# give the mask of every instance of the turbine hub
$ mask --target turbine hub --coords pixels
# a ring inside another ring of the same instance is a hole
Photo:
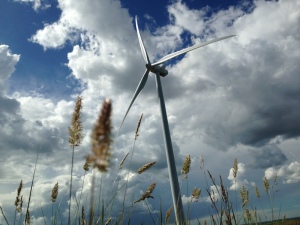
[[[158,74],[163,77],[164,77],[168,74],[168,70],[165,69],[165,66],[161,66],[157,65],[153,66],[151,64],[147,64],[145,65],[147,69],[151,71],[153,73]]]

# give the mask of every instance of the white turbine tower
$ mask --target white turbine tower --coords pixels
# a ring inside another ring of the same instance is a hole
[[[183,207],[182,204],[180,191],[179,187],[177,173],[174,158],[171,139],[168,122],[166,110],[164,100],[163,93],[161,85],[160,76],[165,77],[168,73],[164,65],[161,66],[159,65],[173,58],[209,44],[225,39],[235,36],[235,35],[226,36],[192,46],[173,53],[169,54],[165,56],[155,63],[151,63],[141,37],[140,34],[137,21],[137,17],[135,17],[135,22],[136,26],[137,34],[142,55],[146,63],[146,70],[137,87],[130,104],[121,124],[120,130],[128,113],[133,103],[144,87],[146,83],[148,76],[149,72],[155,73],[156,77],[156,83],[159,101],[160,103],[161,114],[163,129],[166,155],[169,173],[172,196],[176,220],[176,224],[185,224]]]

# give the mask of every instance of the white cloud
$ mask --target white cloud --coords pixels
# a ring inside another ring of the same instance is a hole
[[[275,175],[276,177],[277,171],[275,168],[271,167],[269,168],[265,171],[265,177],[269,180],[270,179],[274,179]]]
[[[15,66],[18,62],[20,58],[20,55],[14,54],[9,50],[9,46],[5,45],[0,45],[0,94],[1,96],[4,92],[4,84],[14,71],[15,70]]]
[[[280,169],[277,169],[273,167],[268,168],[265,172],[265,175],[267,179],[273,179],[277,173],[277,176],[283,180],[283,184],[284,183],[290,184],[300,182],[300,163],[297,161],[293,161],[295,162],[291,162],[289,165],[285,165],[278,168]]]
[[[231,181],[231,185],[229,189],[230,190],[240,190],[242,186],[248,186],[249,184],[249,182],[246,178],[246,169],[244,164],[242,163],[238,163],[238,169],[237,173],[236,178],[234,178],[233,173],[233,169],[232,167],[229,171],[228,181],[229,180]]]
[[[32,36],[30,40],[33,42],[41,44],[44,48],[45,50],[48,48],[59,48],[63,47],[66,41],[75,41],[78,34],[76,36],[76,32],[75,30],[73,34],[72,31],[68,25],[62,22],[57,22],[53,24],[45,24],[45,28],[43,30],[39,30],[34,36]]]
[[[206,8],[199,10],[192,10],[190,9],[184,4],[180,1],[177,2],[169,6],[168,9],[169,14],[174,17],[174,23],[180,27],[181,27],[196,35],[201,35],[203,31],[205,28],[205,23],[203,19],[203,17],[205,17],[206,12]]]
[[[295,60],[299,57],[299,53],[291,49],[299,44],[298,33],[295,29],[297,22],[297,15],[293,1],[268,2],[258,1],[252,13],[242,15],[238,14],[232,26],[218,25],[217,35],[237,34],[236,37],[213,44],[188,54],[178,63],[169,70],[170,78],[165,91],[167,98],[174,100],[174,104],[168,112],[177,115],[177,126],[181,133],[189,134],[186,126],[195,131],[194,135],[202,136],[206,143],[225,150],[230,146],[234,146],[240,143],[247,145],[263,145],[267,143],[273,138],[279,135],[287,138],[299,135],[299,129],[294,127],[295,134],[289,134],[294,123],[289,121],[294,121],[300,112],[299,107],[295,103],[299,94],[299,84],[296,80],[299,69]],[[271,14],[274,24],[270,29],[269,23],[260,22],[267,19]],[[285,21],[281,14],[289,14],[288,25],[284,26]],[[285,109],[291,107],[295,113],[283,110],[283,104]],[[196,38],[195,43],[201,42],[200,38]],[[284,100],[288,95],[290,100],[288,102]],[[209,26],[213,26],[217,21],[212,22]],[[284,114],[285,122],[280,119]],[[175,105],[181,105],[175,109]],[[252,29],[257,26],[256,31]]]
[[[50,5],[45,2],[47,1],[43,0],[14,0],[14,1],[23,3],[32,4],[34,10],[37,11],[41,9],[46,9],[50,7]]]
[[[237,34],[237,37],[214,44],[188,54],[180,61],[169,67],[169,75],[162,79],[172,134],[174,151],[177,163],[182,162],[181,154],[185,155],[188,150],[182,147],[181,143],[197,140],[193,146],[205,146],[204,142],[224,151],[232,146],[263,145],[278,135],[287,138],[298,136],[297,122],[299,117],[298,99],[299,93],[298,71],[299,53],[293,49],[299,45],[298,19],[297,8],[299,3],[294,1],[267,2],[263,1],[256,1],[252,12],[244,12],[238,7],[220,11],[207,20],[204,15],[205,10],[190,10],[180,1],[169,6],[169,12],[172,17],[171,25],[157,28],[153,37],[148,30],[140,30],[151,59],[179,48],[185,41],[180,37],[185,29],[196,37],[190,39],[196,43],[222,35]],[[85,145],[76,152],[75,174],[77,178],[74,187],[77,197],[81,190],[82,168],[84,158],[89,150],[89,130],[99,112],[103,97],[111,97],[113,101],[113,123],[116,131],[145,67],[139,49],[132,18],[126,9],[122,9],[119,1],[97,1],[61,0],[58,7],[63,11],[59,20],[37,31],[31,40],[42,45],[45,49],[62,47],[68,42],[77,42],[68,56],[68,67],[72,70],[72,74],[86,85],[81,94],[83,98],[83,123],[85,127]],[[12,162],[23,162],[12,173],[3,167],[1,176],[6,180],[16,181],[28,167],[35,157],[23,161],[24,154],[35,150],[36,146],[44,139],[46,147],[43,151],[45,157],[41,157],[41,164],[45,165],[39,175],[64,182],[63,197],[67,195],[68,178],[60,177],[59,174],[68,174],[70,169],[67,127],[69,127],[74,101],[59,100],[58,102],[42,97],[15,95],[11,108],[15,116],[7,126],[6,132],[19,133],[18,138],[10,139],[9,146],[15,150],[23,146],[18,155],[8,158]],[[158,180],[157,190],[169,193],[163,137],[153,76],[150,76],[147,85],[132,108],[120,136],[115,138],[114,157],[119,161],[130,148],[139,116],[144,111],[144,116],[132,163],[132,171],[150,160],[157,160],[156,165],[143,176],[135,176],[131,178],[127,192],[129,197],[135,195],[146,189],[149,181]],[[244,163],[239,163],[239,168],[236,188],[231,170],[228,177],[232,184],[230,189],[238,188],[249,183],[246,178],[246,171]],[[122,181],[126,180],[126,172],[118,173],[112,169],[107,177],[103,178],[106,185],[102,193],[110,191],[115,178]],[[225,175],[228,171],[223,168],[226,159],[211,152],[211,166]],[[297,180],[297,163],[282,168],[281,173],[291,174],[286,182],[292,183]],[[37,192],[45,193],[52,186],[41,179],[36,188]],[[86,186],[83,190],[84,194],[89,194],[91,172],[86,175]],[[119,205],[123,202],[123,189],[116,198]],[[15,55],[10,55],[10,61],[15,63],[20,59]],[[133,200],[128,197],[125,205],[130,205]],[[25,145],[29,138],[33,143]],[[53,141],[51,136],[60,137]],[[205,148],[193,151],[207,151]],[[191,16],[189,22],[185,15]],[[25,177],[30,180],[30,173]],[[200,36],[204,30],[206,35]],[[268,20],[272,20],[271,27]]]

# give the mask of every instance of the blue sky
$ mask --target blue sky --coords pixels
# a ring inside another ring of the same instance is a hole
[[[40,153],[31,207],[33,224],[45,224],[40,208],[44,208],[47,223],[50,223],[51,211],[50,191],[55,183],[59,183],[59,197],[63,222],[67,217],[67,202],[71,156],[71,150],[68,145],[68,128],[77,95],[83,96],[83,123],[85,137],[82,146],[75,151],[74,196],[89,196],[91,172],[84,177],[86,185],[82,188],[84,158],[90,153],[90,132],[104,98],[111,98],[113,102],[113,114],[114,136],[116,134],[135,89],[145,69],[137,38],[133,17],[138,16],[140,31],[151,60],[155,61],[167,54],[191,45],[223,36],[235,34],[234,38],[215,43],[187,54],[166,64],[169,74],[162,81],[173,143],[174,152],[179,174],[186,155],[191,155],[192,165],[188,180],[182,183],[182,199],[186,208],[190,199],[191,191],[195,186],[202,189],[200,201],[192,204],[191,219],[203,219],[208,217],[210,206],[206,189],[213,190],[212,183],[207,187],[204,176],[200,169],[202,155],[205,161],[205,166],[217,180],[220,174],[234,203],[234,182],[231,170],[235,157],[240,165],[235,185],[238,191],[243,185],[249,190],[251,204],[257,208],[260,216],[270,218],[270,206],[263,188],[263,177],[267,176],[271,184],[276,173],[278,177],[274,202],[276,216],[296,217],[299,210],[300,155],[299,148],[300,85],[299,72],[299,32],[300,6],[298,1],[221,1],[158,1],[154,6],[152,2],[130,1],[89,0],[85,1],[69,0],[50,1],[31,0],[13,1],[1,0],[0,15],[0,171],[0,203],[9,220],[13,221],[16,190],[21,179],[24,183],[23,197],[27,200],[37,149]],[[149,210],[156,217],[161,198],[163,215],[172,204],[154,76],[150,75],[147,84],[133,106],[118,137],[114,137],[113,160],[109,173],[102,175],[102,199],[107,203],[112,193],[111,187],[117,178],[123,184],[130,173],[125,204],[129,211],[133,199],[138,197],[153,182],[157,182],[153,200],[148,200]],[[134,204],[131,223],[136,224],[152,222],[146,203]],[[131,149],[137,122],[141,113],[145,113],[129,169],[129,159],[121,171],[116,170],[120,161]],[[138,176],[135,169],[151,161],[156,161],[156,165],[144,174]],[[117,217],[124,194],[123,190],[118,194],[112,214],[113,218]],[[254,185],[261,189],[261,203],[255,198]],[[0,224],[6,223],[0,215]]]

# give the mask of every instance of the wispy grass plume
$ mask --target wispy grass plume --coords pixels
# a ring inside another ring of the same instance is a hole
[[[53,213],[53,205],[57,198],[58,193],[58,189],[59,185],[58,187],[58,181],[54,186],[51,193],[52,207],[52,221],[54,225],[55,223],[55,221]]]
[[[39,154],[39,152],[37,152],[37,155],[35,164],[34,171],[32,179],[31,184],[29,195],[29,197],[27,205],[25,220],[25,225],[29,225],[31,221],[30,218],[30,213],[29,211],[31,199],[32,195],[33,185],[35,177],[36,170]]]
[[[187,179],[187,176],[190,170],[191,160],[191,159],[190,155],[187,155],[182,168],[181,173],[185,179],[186,177]]]
[[[173,207],[172,205],[167,211],[165,217],[165,223],[167,224],[171,215]]]
[[[69,144],[72,146],[76,147],[80,145],[82,141],[83,137],[82,130],[81,113],[82,109],[82,98],[79,96],[78,95],[77,99],[73,114],[72,116],[71,127],[69,127]]]
[[[17,192],[16,200],[15,201],[15,208],[16,206],[15,212],[14,223],[15,225],[16,219],[16,215],[18,211],[19,214],[22,210],[22,206],[23,202],[22,196],[20,196],[23,185],[22,180],[21,180],[18,187]]]
[[[58,187],[58,181],[54,186],[51,193],[51,199],[53,203],[56,201],[58,193],[58,189],[59,185]]]
[[[96,168],[100,171],[103,172],[107,172],[108,168],[110,164],[111,153],[110,150],[110,146],[112,142],[111,135],[111,121],[112,105],[110,100],[106,99],[103,103],[101,112],[96,123],[92,132],[91,140],[92,144],[91,149],[92,147],[92,152],[93,153],[88,156],[88,161],[92,163],[94,168]]]
[[[146,199],[147,198],[155,198],[152,196],[151,195],[156,185],[156,183],[152,183],[147,189],[145,193],[143,194],[141,198],[133,202],[136,203],[137,203]]]
[[[234,159],[234,162],[232,170],[234,179],[235,191],[234,190],[235,194],[235,198],[236,210],[237,212],[237,203],[236,188],[236,180],[238,169],[238,164],[237,159]]]
[[[138,173],[140,174],[144,172],[153,166],[156,162],[154,161],[155,162],[151,162],[144,165],[137,170]]]
[[[110,146],[112,142],[111,135],[111,131],[112,129],[111,124],[112,104],[109,99],[105,99],[102,105],[102,108],[91,135],[91,147],[92,153],[88,156],[87,160],[91,163],[94,169],[97,168],[101,172],[107,172],[110,165],[110,159],[112,155],[111,152]],[[94,198],[95,176],[95,171],[93,171],[92,182],[91,187],[90,208],[89,223],[90,225],[93,223],[94,203]]]
[[[201,189],[197,189],[195,186],[194,188],[191,195],[191,201],[193,201],[198,202],[200,194],[201,194]]]
[[[143,116],[143,114],[141,114],[140,119],[139,119],[135,134],[135,141],[139,135],[138,131],[139,131],[140,126]]]
[[[71,169],[70,182],[69,201],[69,208],[68,225],[70,225],[71,201],[72,203],[72,176],[73,172],[74,156],[74,151],[75,147],[78,147],[81,143],[83,138],[82,129],[81,115],[82,105],[82,99],[79,95],[77,98],[77,99],[72,117],[71,126],[70,128],[69,126],[69,143],[72,149],[72,156]]]
[[[129,154],[128,152],[123,159],[122,158],[121,162],[119,166],[119,169],[122,169],[123,167],[123,165],[125,161]]]

